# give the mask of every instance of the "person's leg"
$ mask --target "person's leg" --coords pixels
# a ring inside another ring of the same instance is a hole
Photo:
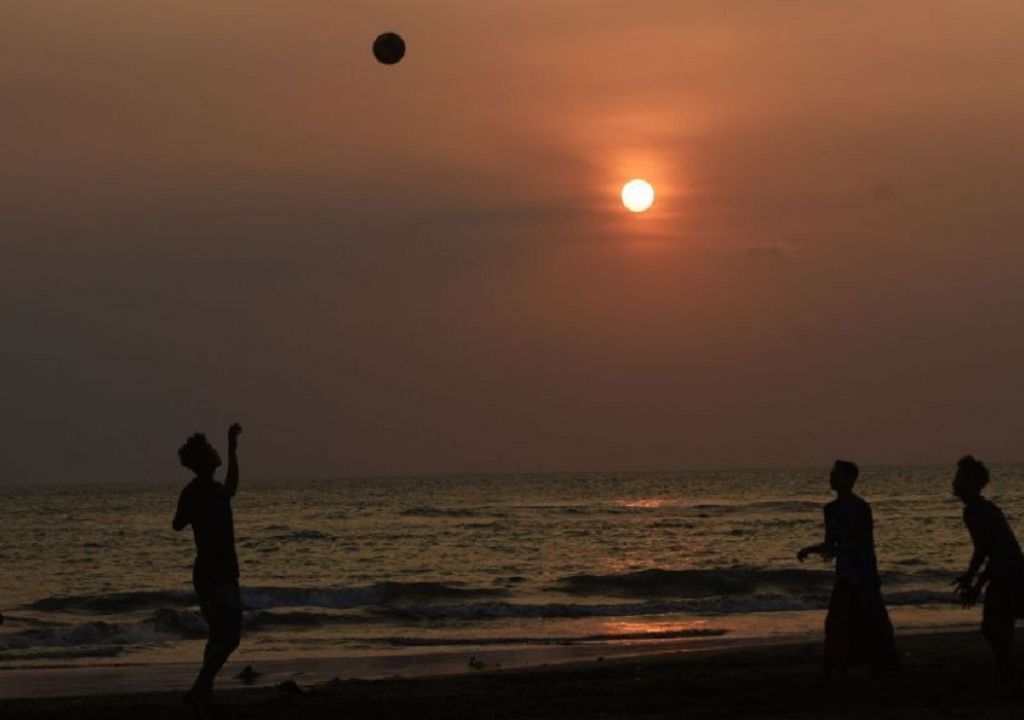
[[[988,641],[993,651],[997,665],[998,679],[1004,682],[1011,680],[1013,675],[1013,648],[1014,616],[1012,609],[1006,601],[1005,594],[998,589],[993,590],[990,586],[986,593],[986,597],[983,614],[982,632]]]
[[[834,585],[825,623],[825,645],[823,675],[826,681],[835,676],[841,680],[845,677],[852,658],[855,639],[853,631],[853,620],[852,585],[838,579]]]
[[[211,587],[204,585],[196,585],[196,592],[200,605],[201,612],[208,626],[208,638],[204,650],[203,665],[191,689],[191,695],[197,698],[204,699],[209,697],[212,693],[213,678],[216,672],[211,673],[211,667],[215,664],[216,648],[219,642],[220,628],[220,623],[213,591]]]
[[[240,590],[237,583],[226,583],[223,588],[224,610],[221,627],[220,646],[223,656],[221,667],[240,644],[243,618],[243,608],[240,595]]]
[[[870,663],[872,673],[878,675],[887,670],[899,669],[900,663],[899,657],[896,650],[894,629],[879,588],[873,587],[868,589],[865,595],[866,623],[865,635],[869,641],[866,652],[866,656]]]
[[[210,634],[204,653],[204,665],[193,687],[193,692],[204,697],[211,697],[215,678],[231,654],[239,646],[242,621],[242,607],[237,584],[225,583],[212,588],[209,594],[210,598],[205,614],[210,628]]]

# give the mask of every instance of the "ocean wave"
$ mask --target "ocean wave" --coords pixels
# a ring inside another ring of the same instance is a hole
[[[195,603],[195,596],[191,592],[168,590],[157,591],[136,591],[89,595],[66,595],[49,597],[34,601],[26,605],[27,609],[55,612],[73,611],[106,614],[112,614],[144,609],[172,606],[188,606]]]
[[[475,621],[516,618],[521,619],[576,619],[580,618],[653,616],[679,613],[713,615],[790,610],[812,610],[827,606],[828,599],[825,595],[801,598],[779,595],[764,595],[739,598],[715,598],[703,600],[670,600],[599,604],[557,603],[523,603],[495,602],[398,608],[383,611],[392,619],[402,621]]]
[[[400,512],[399,515],[410,517],[422,517],[429,518],[442,517],[446,518],[451,517],[495,517],[500,518],[507,517],[506,513],[488,509],[460,508],[447,508],[428,506],[420,506],[405,509]]]
[[[20,614],[16,615],[9,613],[4,613],[4,623],[7,628],[14,627],[40,628],[61,627],[68,625],[68,623],[57,620],[44,619]]]
[[[701,569],[675,570],[656,568],[617,574],[598,575],[584,574],[564,577],[548,588],[575,596],[704,598],[708,597],[749,595],[770,590],[795,595],[830,591],[834,577],[834,571],[825,569],[785,568],[772,569],[762,568],[732,567]],[[914,572],[888,571],[881,574],[882,587],[920,585],[929,585],[945,581],[956,573],[945,569],[923,569]]]
[[[283,607],[318,607],[341,609],[365,606],[437,601],[502,597],[508,594],[507,590],[499,588],[476,588],[432,582],[381,582],[369,586],[346,588],[302,588],[241,586],[241,596],[245,606],[252,609]],[[130,592],[90,595],[54,596],[34,601],[26,605],[27,609],[54,612],[85,612],[97,614],[115,614],[170,607],[190,607],[196,605],[195,593],[180,591],[137,591]]]
[[[499,601],[417,605],[371,608],[359,614],[301,611],[248,611],[244,617],[245,633],[312,629],[378,623],[385,627],[395,623],[436,623],[440,625],[508,619],[527,620],[655,616],[675,614],[710,617],[738,614],[823,610],[829,605],[828,593],[789,594],[761,593],[752,595],[610,603],[519,603]],[[69,657],[62,648],[83,657],[115,655],[130,647],[153,647],[180,640],[204,638],[207,632],[206,623],[198,611],[162,608],[140,620],[123,622],[93,621],[63,626],[27,629],[0,635],[0,659],[25,659],[30,652],[39,657]],[[889,606],[955,605],[955,600],[948,591],[904,590],[884,594]],[[618,636],[600,635],[575,637],[573,641],[648,639],[695,636],[719,632],[687,629],[663,634],[639,633]],[[464,644],[558,642],[558,638],[532,639],[526,637],[466,640]],[[464,641],[416,640],[388,638],[389,644],[458,644]]]
[[[884,593],[887,604],[896,606],[931,605],[956,605],[960,603],[959,597],[955,597],[952,592],[946,590],[942,591],[926,590],[908,590]]]
[[[602,595],[616,597],[644,597],[671,596],[683,598],[697,598],[753,594],[760,589],[774,588],[794,593],[825,590],[831,585],[833,574],[827,570],[730,568],[720,569],[669,570],[657,568],[626,573],[602,575],[582,574],[562,578],[552,588],[571,595]]]
[[[821,514],[822,502],[815,500],[766,500],[762,501],[756,501],[744,504],[739,507],[751,508],[761,510],[773,510],[785,512],[797,512],[812,511],[817,514]]]
[[[902,559],[891,562],[894,565],[908,567],[924,567],[927,563],[923,559],[916,557]]]
[[[254,549],[263,552],[274,552],[280,550],[282,546],[291,543],[296,543],[335,540],[335,536],[313,529],[298,529],[281,526],[272,526],[276,533],[259,537],[251,537],[240,541],[239,546],[246,549]]]
[[[44,660],[67,660],[108,658],[117,657],[123,654],[125,648],[120,645],[105,646],[56,648],[46,648],[39,650],[21,650],[5,651],[0,645],[0,662],[7,662],[16,661],[20,663]]]
[[[432,582],[381,582],[369,586],[348,588],[294,588],[272,587],[242,587],[243,602],[249,607],[259,609],[279,607],[317,607],[337,609],[398,604],[413,602],[427,602],[502,597],[508,595],[508,590],[497,588],[475,588]]]
[[[695,599],[656,600],[628,603],[587,604],[569,603],[525,603],[493,602],[397,608],[377,611],[393,620],[418,622],[479,621],[503,619],[569,619],[599,617],[627,617],[681,614],[708,616],[796,611],[825,610],[828,606],[830,597],[828,593],[813,593],[797,595],[769,593],[731,597],[725,596]],[[923,590],[885,593],[886,603],[891,606],[936,605],[953,605],[953,600],[949,593]]]
[[[910,572],[903,570],[889,570],[881,573],[883,585],[902,584],[931,584],[938,583],[944,586],[948,586],[952,579],[958,577],[961,571],[955,568],[930,568],[924,567],[924,561],[912,563],[892,563],[897,566],[921,568]]]
[[[277,628],[311,628],[372,622],[371,616],[340,612],[314,612],[299,610],[270,611],[266,610],[248,610],[243,617],[243,625],[246,631],[254,631]],[[207,627],[205,620],[199,612],[185,610],[161,609],[137,625],[149,629],[160,635],[168,635],[180,638],[197,638],[206,637]]]
[[[171,608],[159,608],[150,617],[138,624],[139,627],[148,628],[158,635],[169,635],[180,638],[195,638],[204,637],[208,630],[205,620],[198,611],[188,610],[179,610]]]
[[[480,530],[503,531],[510,529],[506,523],[495,520],[496,521],[484,522],[470,522],[457,525],[456,527],[472,530]]]
[[[651,522],[648,527],[655,529],[691,529],[696,526],[692,520],[687,520],[668,518]]]
[[[636,640],[663,640],[714,637],[721,637],[728,634],[729,630],[716,628],[686,628],[688,629],[643,632],[596,634],[573,636],[558,636],[544,637],[540,636],[470,637],[401,637],[373,638],[372,642],[402,647],[478,646],[495,645],[569,645],[582,643],[613,642]]]
[[[199,611],[160,608],[147,617],[136,621],[116,622],[94,621],[59,626],[28,629],[0,635],[0,652],[9,652],[35,648],[69,647],[88,648],[139,646],[159,644],[177,640],[206,638],[208,627]],[[250,632],[280,628],[312,628],[372,621],[372,617],[297,611],[275,612],[265,611],[249,612],[244,615],[244,630]]]
[[[178,640],[205,638],[207,631],[206,623],[199,613],[165,608],[140,621],[119,623],[95,621],[60,627],[26,630],[0,636],[0,657],[25,659],[30,652],[33,657],[113,656],[130,647],[155,646]],[[381,609],[376,617],[299,611],[275,612],[264,611],[245,613],[244,632],[249,634],[275,630],[324,628],[373,622],[415,619],[419,621],[484,620],[498,618],[570,618],[621,615],[653,615],[672,610],[675,606],[651,604],[620,606],[520,605],[508,603],[479,603],[479,604]],[[379,638],[372,642],[399,645],[461,644],[459,640]],[[486,639],[479,638],[463,644],[506,644],[514,642],[541,642],[527,638]],[[712,633],[700,629],[674,632],[673,637],[695,636]],[[576,638],[580,640],[631,639],[625,635],[618,637],[593,635]],[[645,637],[655,637],[645,633],[636,633]]]
[[[371,622],[373,618],[361,615],[296,611],[261,611],[254,613],[246,619],[245,626],[246,630],[257,630],[277,628],[314,628],[335,625],[345,625]]]
[[[524,511],[538,515],[545,515],[549,514],[558,515],[629,515],[644,512],[649,512],[650,508],[627,506],[619,504],[585,505],[565,504],[553,504],[519,505],[513,507],[518,511]]]
[[[54,628],[31,629],[7,634],[0,636],[0,651],[6,652],[29,648],[56,647],[118,646],[147,644],[156,640],[159,634],[170,635],[161,632],[154,623],[110,623],[102,621],[93,621],[84,623]]]
[[[689,509],[702,513],[714,513],[720,515],[754,512],[763,513],[813,513],[816,520],[820,519],[822,503],[817,501],[789,500],[763,500],[743,503],[705,503],[692,505]]]
[[[796,568],[768,569],[731,567],[721,568],[674,570],[658,568],[614,574],[583,574],[564,577],[548,586],[547,590],[579,598],[592,597],[643,599],[699,600],[709,598],[739,598],[770,594],[797,596],[828,594],[833,580],[833,571]],[[343,610],[362,608],[421,608],[428,605],[447,605],[509,600],[514,592],[507,587],[473,587],[456,583],[387,581],[364,586],[309,588],[242,585],[241,595],[244,606],[253,612],[278,609],[317,608]],[[112,616],[155,610],[158,623],[180,623],[197,603],[193,593],[184,591],[155,590],[89,595],[53,596],[34,601],[23,607],[35,611]],[[910,590],[945,582],[951,571],[923,569],[912,573],[894,571],[882,574],[883,587]],[[192,618],[191,632],[199,632]],[[275,622],[269,617],[262,622],[269,624]],[[527,580],[518,575],[517,583]]]
[[[266,540],[280,542],[287,542],[313,540],[325,540],[332,539],[332,536],[321,531],[310,529],[293,529],[285,532],[274,535]]]

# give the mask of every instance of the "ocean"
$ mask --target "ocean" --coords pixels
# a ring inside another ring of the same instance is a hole
[[[799,548],[822,539],[822,505],[830,499],[826,468],[815,469],[262,481],[243,483],[233,506],[246,622],[237,660],[253,662],[306,658],[354,658],[454,654],[462,658],[494,648],[610,647],[618,644],[759,641],[820,633],[831,584],[830,566],[814,558],[802,565],[794,557]],[[0,670],[28,667],[199,662],[204,629],[191,592],[192,536],[171,531],[171,521],[181,484],[0,488],[0,607],[7,621],[0,629]],[[953,467],[935,468],[876,468],[863,471],[856,490],[873,505],[883,591],[899,633],[978,622],[979,610],[964,611],[955,604],[949,582],[967,566],[971,548],[958,501],[949,494]],[[989,493],[1015,525],[1024,517],[1024,495],[1018,479],[1024,467],[995,467]]]

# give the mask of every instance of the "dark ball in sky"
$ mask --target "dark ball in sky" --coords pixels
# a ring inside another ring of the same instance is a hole
[[[384,64],[391,65],[399,62],[404,57],[406,49],[405,42],[398,34],[391,32],[387,32],[378,36],[373,44],[373,51],[374,55],[378,61]]]

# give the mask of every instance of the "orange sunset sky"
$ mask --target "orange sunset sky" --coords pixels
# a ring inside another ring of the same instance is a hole
[[[0,483],[164,479],[178,476],[174,451],[188,432],[205,429],[217,438],[235,418],[245,425],[243,471],[269,477],[475,472],[623,470],[825,464],[838,455],[870,464],[950,461],[966,451],[997,462],[1021,459],[1024,398],[1024,4],[1018,0],[839,2],[760,0],[505,1],[8,0],[0,32],[0,364],[3,412]],[[622,209],[618,188],[633,176],[648,179],[659,193],[653,210],[637,216]],[[409,54],[393,68],[375,63],[369,45],[385,29],[403,33]]]

